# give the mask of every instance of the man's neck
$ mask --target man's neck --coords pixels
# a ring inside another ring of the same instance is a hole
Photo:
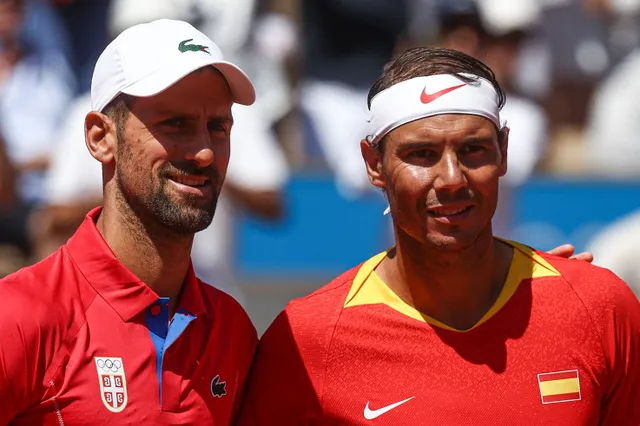
[[[160,296],[170,298],[170,313],[175,311],[188,270],[190,262],[190,254],[193,236],[177,236],[168,230],[161,232],[153,232],[150,228],[143,226],[139,218],[132,212],[105,205],[98,219],[97,228],[120,262]]]
[[[418,243],[407,236],[397,238],[397,244],[393,254],[385,259],[376,271],[392,290],[407,303],[423,313],[443,323],[460,330],[465,330],[474,326],[488,311],[496,300],[506,280],[513,253],[512,248],[494,239],[490,228],[481,234],[473,245],[461,251],[451,252]]]

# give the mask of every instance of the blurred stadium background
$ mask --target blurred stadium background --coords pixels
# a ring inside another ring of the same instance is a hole
[[[201,235],[194,247],[194,261],[201,277],[239,297],[261,332],[290,299],[310,293],[343,270],[390,246],[392,235],[382,195],[369,188],[359,154],[367,91],[394,52],[414,45],[436,45],[457,48],[482,59],[494,69],[509,98],[503,117],[511,128],[509,172],[503,182],[501,202],[494,223],[497,234],[546,250],[565,242],[596,252],[596,262],[610,268],[640,290],[640,76],[640,0],[0,0],[0,275],[41,259],[67,239],[88,209],[100,203],[100,168],[84,150],[82,127],[93,64],[109,39],[130,25],[163,17],[188,20],[217,42],[228,57],[245,68],[255,82],[260,100],[252,109],[237,109],[228,187],[212,227]]]

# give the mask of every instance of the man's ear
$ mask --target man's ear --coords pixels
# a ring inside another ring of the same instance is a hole
[[[383,155],[364,138],[361,142],[361,151],[367,170],[367,172],[370,182],[376,187],[384,189],[386,188],[385,182],[382,170],[383,164],[382,165]]]
[[[498,138],[499,148],[501,153],[500,174],[501,177],[507,173],[508,146],[508,142],[510,130],[508,127],[504,126],[499,130],[498,134]]]
[[[91,155],[97,160],[104,165],[108,164],[114,161],[117,145],[117,131],[116,124],[107,115],[93,111],[87,114],[85,118],[85,143]]]

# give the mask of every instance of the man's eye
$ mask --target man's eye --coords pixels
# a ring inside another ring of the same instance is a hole
[[[480,145],[469,145],[471,146],[467,146],[464,151],[468,153],[478,153],[486,150],[486,148],[484,146]]]
[[[180,128],[184,127],[186,124],[186,120],[182,118],[171,118],[173,119],[169,119],[162,122],[163,125],[171,127]]]
[[[431,158],[435,155],[434,151],[430,150],[416,150],[411,153],[411,156],[415,158]]]
[[[226,128],[225,124],[216,122],[217,123],[210,123],[208,126],[209,131],[212,132],[226,132],[227,130],[227,126]]]

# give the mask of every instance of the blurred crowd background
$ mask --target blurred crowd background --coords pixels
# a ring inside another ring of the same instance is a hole
[[[233,106],[236,123],[232,135],[232,157],[224,192],[212,226],[197,235],[193,250],[194,265],[200,277],[234,295],[244,304],[261,332],[289,299],[307,294],[340,272],[393,244],[389,218],[383,215],[386,200],[368,184],[358,146],[363,135],[367,91],[393,53],[418,44],[457,48],[488,63],[509,96],[502,117],[510,128],[509,171],[503,180],[501,202],[493,224],[497,234],[546,250],[567,241],[595,253],[596,263],[608,267],[640,291],[640,0],[0,0],[0,277],[54,252],[74,231],[88,210],[102,202],[100,165],[90,157],[84,145],[83,120],[90,107],[89,94],[93,64],[109,40],[131,25],[162,17],[190,21],[219,45],[227,58],[244,68],[257,86],[258,102],[252,107]]]

